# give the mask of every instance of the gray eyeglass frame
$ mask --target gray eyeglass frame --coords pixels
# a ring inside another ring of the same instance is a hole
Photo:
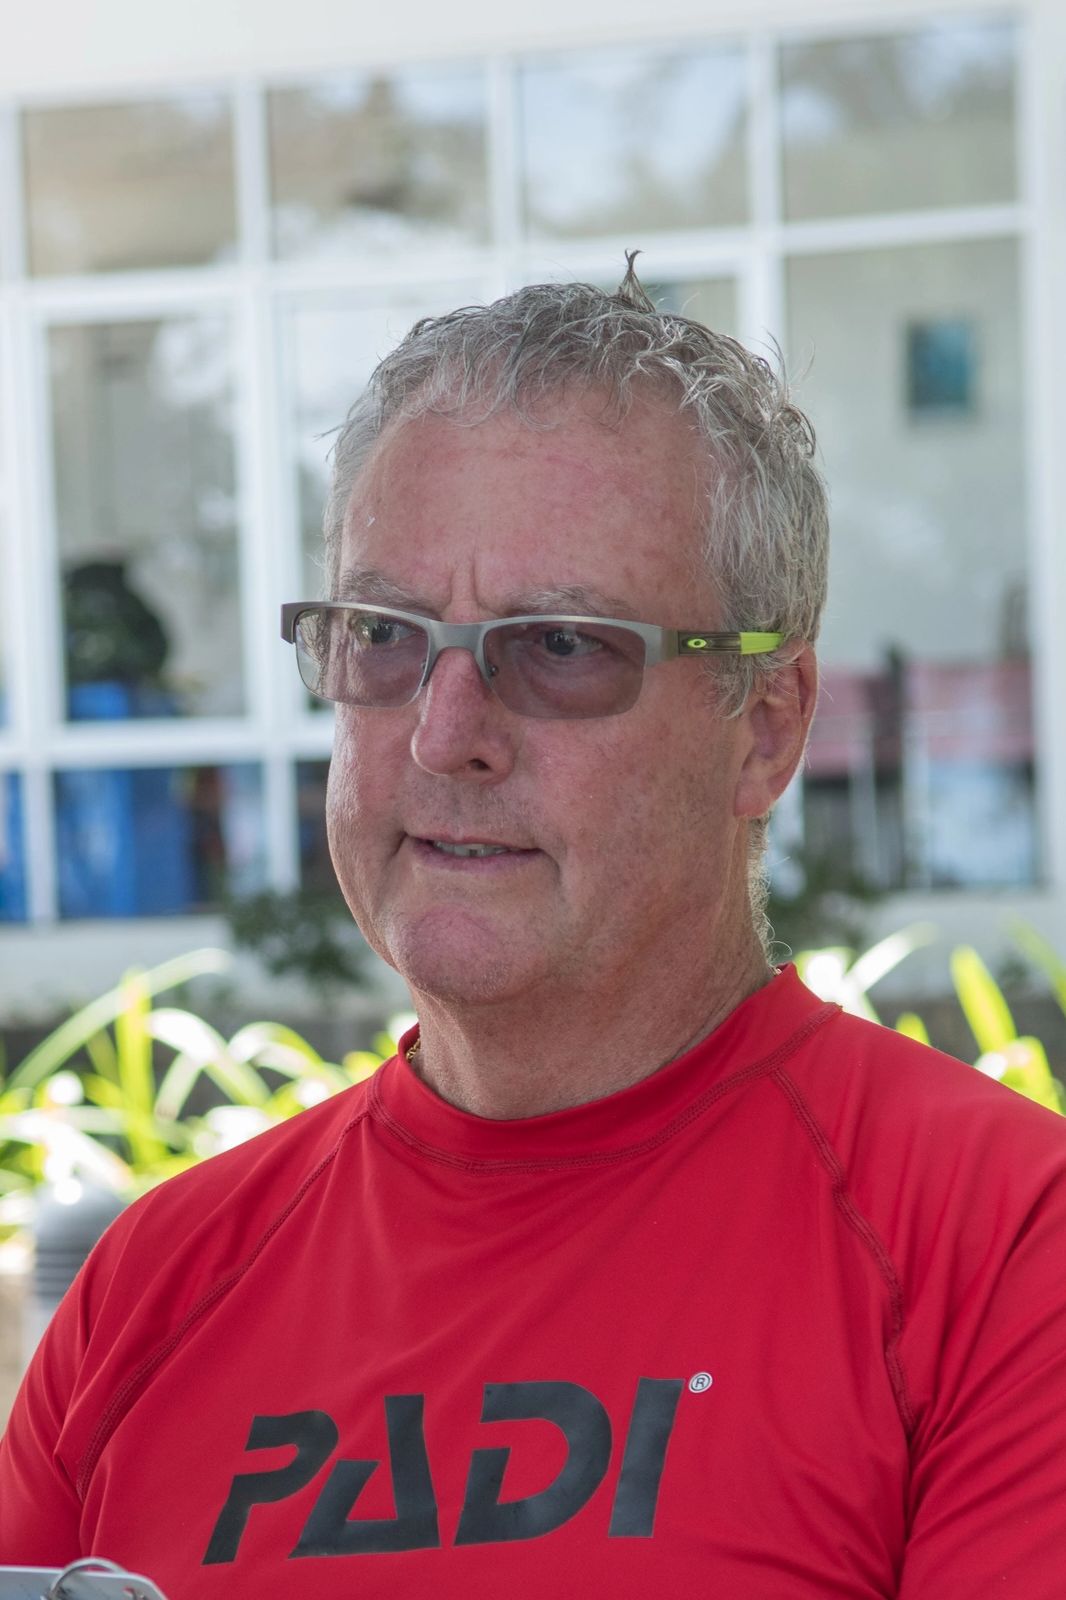
[[[295,601],[281,605],[281,636],[286,643],[296,644],[295,629],[303,613],[325,609],[342,610],[381,617],[415,625],[427,635],[429,647],[422,677],[409,700],[414,700],[425,685],[441,652],[449,648],[466,649],[473,657],[484,680],[491,687],[494,670],[485,658],[485,638],[495,630],[518,625],[542,623],[573,625],[587,624],[620,628],[639,636],[645,645],[645,667],[682,656],[721,653],[748,655],[767,654],[778,648],[786,636],[776,632],[741,631],[737,632],[674,630],[652,624],[598,616],[544,613],[501,617],[475,623],[449,623],[417,613],[365,602],[343,601]]]

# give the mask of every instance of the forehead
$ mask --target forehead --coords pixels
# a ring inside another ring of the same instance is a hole
[[[509,410],[478,421],[432,414],[388,428],[356,483],[346,518],[342,573],[372,568],[435,607],[471,601],[491,610],[506,610],[515,594],[572,587],[616,595],[630,613],[651,618],[648,603],[690,615],[697,591],[707,587],[697,560],[707,501],[707,456],[690,424],[670,404],[640,400],[621,418],[610,413],[597,395],[563,397],[533,425]]]

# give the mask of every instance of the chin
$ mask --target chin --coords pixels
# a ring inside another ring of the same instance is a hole
[[[489,1005],[522,995],[541,974],[532,970],[531,952],[508,951],[497,931],[477,917],[451,910],[439,913],[431,913],[389,929],[384,955],[412,990],[450,1004]]]

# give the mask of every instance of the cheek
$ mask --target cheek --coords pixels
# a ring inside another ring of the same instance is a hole
[[[327,830],[335,863],[352,856],[353,845],[358,844],[361,850],[372,843],[378,831],[374,824],[390,815],[390,796],[395,794],[395,783],[390,780],[384,753],[376,748],[374,730],[358,723],[351,713],[342,707],[338,712],[333,753],[329,770],[326,801]]]
[[[334,744],[328,773],[326,803],[327,824],[331,837],[331,845],[336,842],[336,832],[351,816],[353,795],[356,787],[355,747],[350,730],[342,726],[342,713],[339,709],[335,729]]]
[[[727,751],[708,741],[665,737],[645,749],[643,770],[632,773],[630,784],[618,798],[630,834],[635,840],[641,862],[675,893],[690,881],[694,890],[705,873],[718,876],[722,854],[729,851],[734,828]]]
[[[647,739],[620,739],[608,730],[592,738],[590,728],[579,748],[565,752],[567,757],[543,760],[536,781],[542,814],[560,844],[564,878],[579,895],[592,887],[609,902],[653,892],[657,873],[661,873],[677,821],[679,797],[676,784],[664,778],[673,754],[665,754],[661,740],[651,752]]]

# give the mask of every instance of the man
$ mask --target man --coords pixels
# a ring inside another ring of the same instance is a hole
[[[733,342],[650,306],[630,273],[615,297],[583,286],[540,287],[419,325],[384,363],[339,438],[327,528],[331,600],[285,608],[306,683],[338,704],[328,823],[338,878],[368,941],[407,978],[421,1025],[371,1082],[164,1186],[119,1219],[56,1317],[16,1408],[0,1465],[0,1555],[56,1563],[92,1550],[151,1573],[174,1600],[219,1596],[725,1596],[732,1600],[1061,1596],[1066,1578],[1066,1143],[1061,1122],[967,1068],[820,1003],[765,952],[759,894],[763,822],[798,765],[813,708],[827,520],[808,427],[768,368]]]

